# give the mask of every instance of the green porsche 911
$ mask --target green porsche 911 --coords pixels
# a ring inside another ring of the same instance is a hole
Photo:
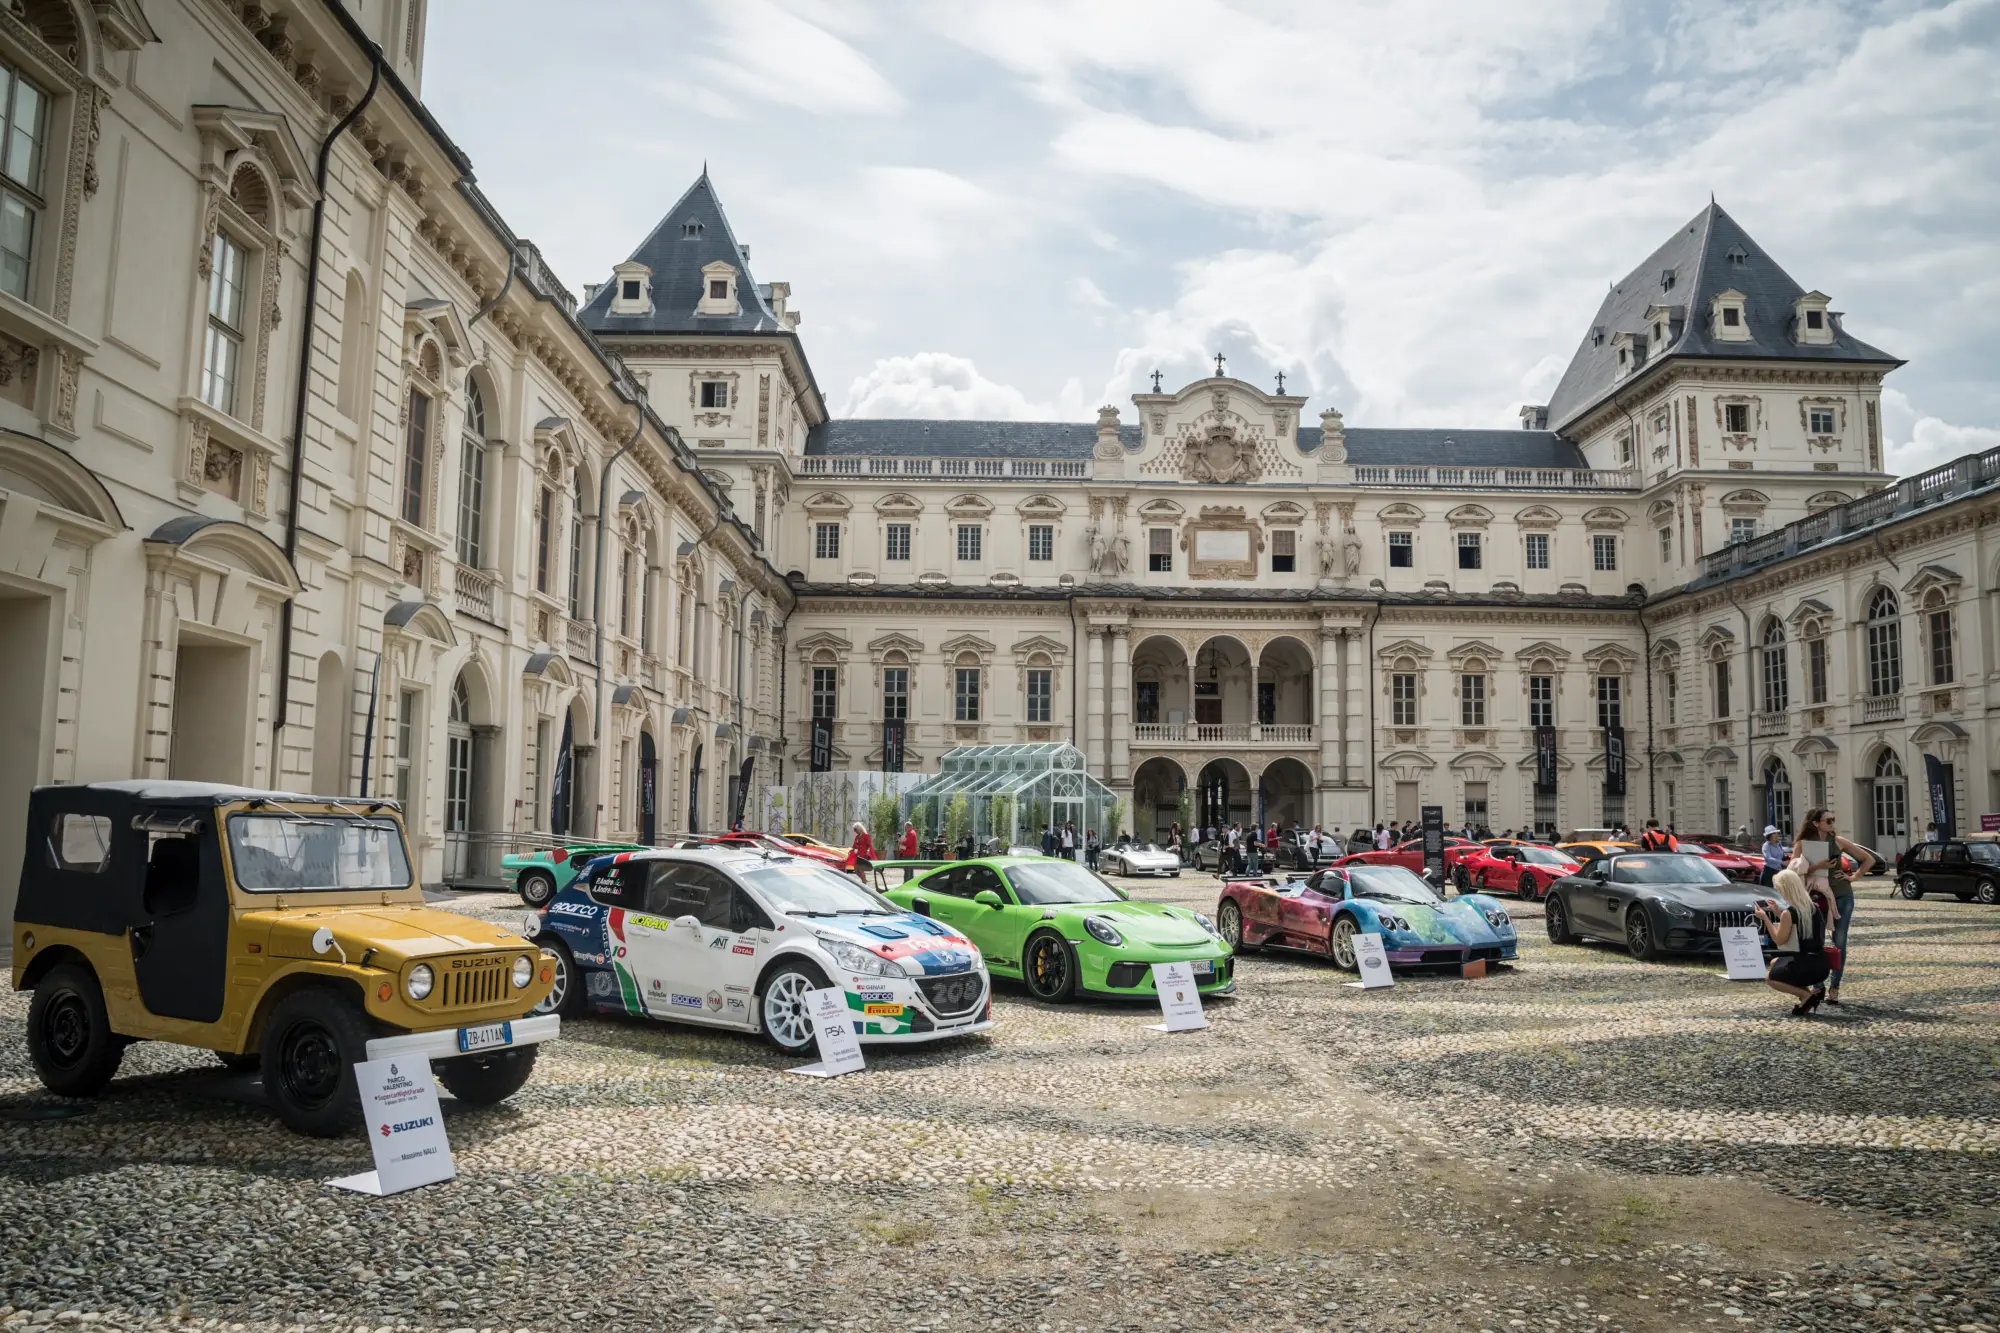
[[[1191,962],[1200,993],[1229,993],[1234,987],[1232,953],[1207,915],[1184,908],[1134,900],[1077,863],[1054,858],[1003,856],[945,864],[902,884],[892,866],[877,865],[882,891],[894,902],[960,931],[982,950],[991,975],[1021,979],[1038,999],[1063,1002],[1079,995],[1153,997],[1152,963]]]

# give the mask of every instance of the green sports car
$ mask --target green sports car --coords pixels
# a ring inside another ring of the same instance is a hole
[[[992,975],[1021,979],[1037,999],[1060,1003],[1080,994],[1145,997],[1155,996],[1152,963],[1191,962],[1201,994],[1229,993],[1234,987],[1232,953],[1208,916],[1189,909],[1128,899],[1124,893],[1077,863],[1054,858],[1003,856],[944,864],[902,884],[893,864],[877,867],[881,890],[894,902],[961,932],[979,947]]]

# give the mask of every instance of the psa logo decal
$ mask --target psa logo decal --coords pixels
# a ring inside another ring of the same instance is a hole
[[[678,993],[670,993],[671,1006],[699,1010],[704,1007],[704,1001],[701,996]]]

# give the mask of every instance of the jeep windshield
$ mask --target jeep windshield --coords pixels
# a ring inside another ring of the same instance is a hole
[[[252,892],[295,892],[405,889],[414,882],[399,826],[391,819],[357,815],[232,814],[227,822],[232,867],[239,887]]]

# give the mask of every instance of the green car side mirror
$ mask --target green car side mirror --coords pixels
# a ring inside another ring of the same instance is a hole
[[[998,893],[990,889],[981,891],[974,895],[973,901],[995,910],[1003,908],[1005,904]]]

